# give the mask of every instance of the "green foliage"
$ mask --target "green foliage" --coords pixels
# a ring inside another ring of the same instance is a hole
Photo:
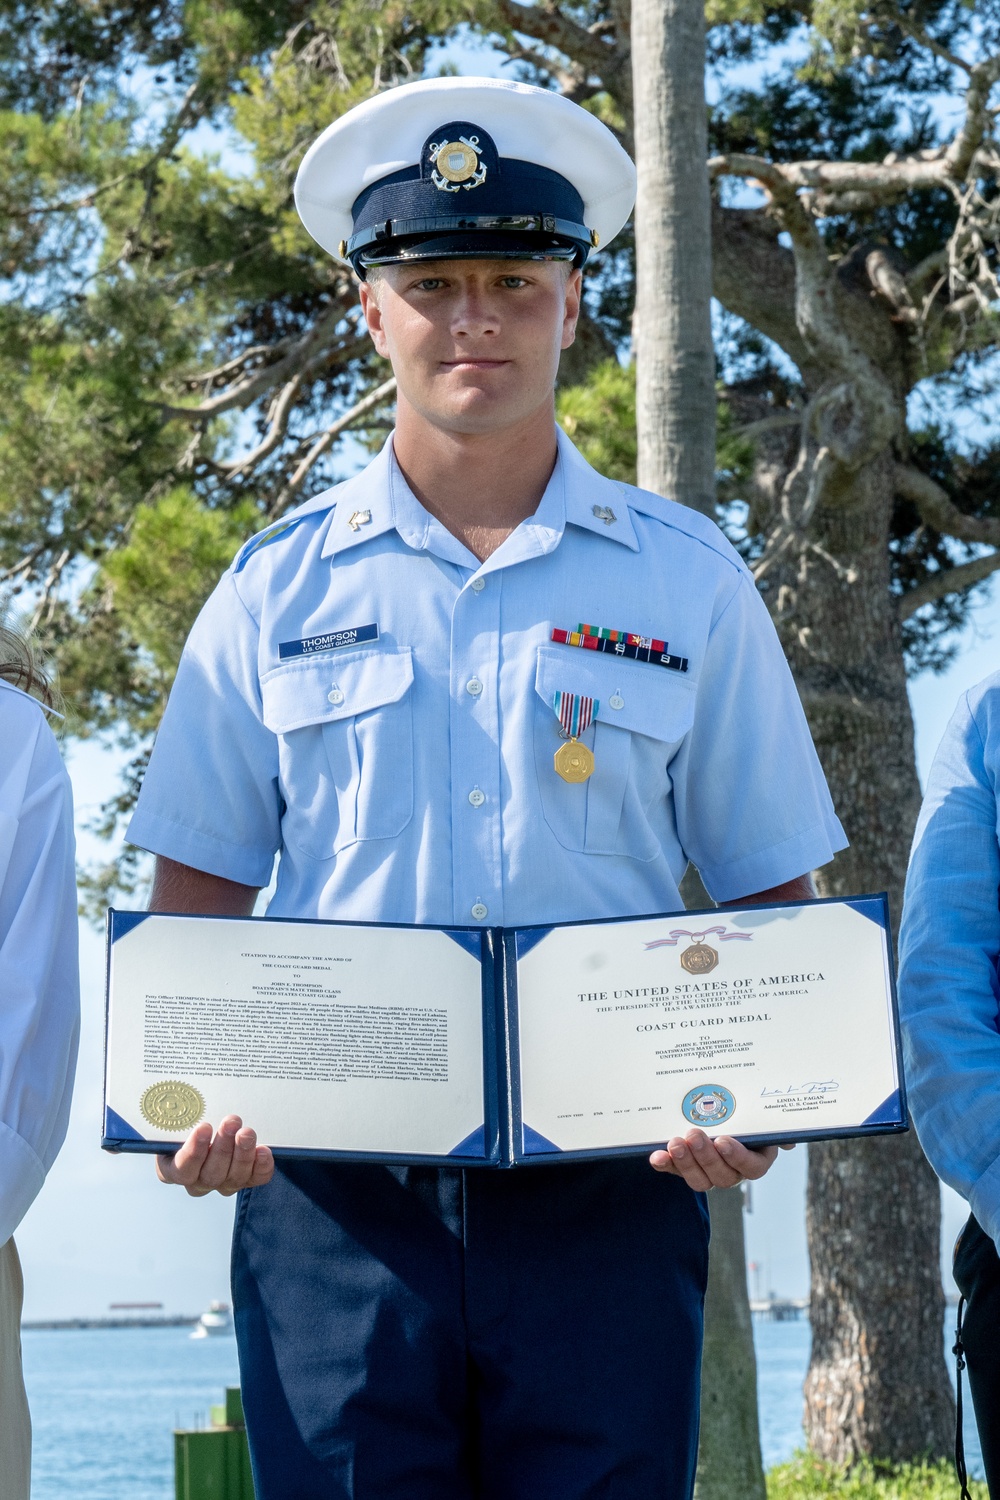
[[[562,390],[557,397],[557,418],[563,428],[591,465],[607,477],[631,484],[635,484],[637,453],[634,367],[611,360],[598,365],[587,383]]]
[[[809,1455],[799,1454],[788,1463],[772,1468],[766,1476],[768,1500],[953,1500],[957,1492],[957,1484],[953,1467],[947,1463],[891,1465],[885,1464],[863,1464],[849,1471],[842,1471]],[[989,1500],[986,1484],[972,1479],[968,1485],[973,1500]]]
[[[596,366],[586,383],[561,390],[557,396],[557,417],[561,425],[592,466],[607,477],[631,484],[636,482],[637,447],[634,367],[611,359]],[[739,489],[750,480],[754,456],[754,444],[742,435],[721,387],[716,414],[716,468],[722,504],[739,496]]]

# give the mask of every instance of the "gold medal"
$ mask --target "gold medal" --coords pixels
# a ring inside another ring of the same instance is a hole
[[[586,745],[575,739],[571,739],[558,748],[554,756],[554,767],[558,775],[567,783],[576,784],[584,782],[592,775],[595,763],[593,754]]]
[[[171,1131],[183,1131],[191,1128],[200,1121],[205,1111],[205,1102],[200,1092],[191,1085],[175,1080],[155,1084],[146,1089],[140,1100],[140,1110],[147,1121],[155,1127]]]
[[[697,940],[694,944],[683,952],[680,956],[680,963],[687,972],[693,975],[703,975],[711,972],[717,965],[719,960],[717,950]]]

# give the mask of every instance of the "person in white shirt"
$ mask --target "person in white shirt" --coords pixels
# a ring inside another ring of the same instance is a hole
[[[26,1500],[30,1486],[31,1426],[21,1367],[20,1328],[23,1282],[13,1234],[38,1192],[65,1138],[76,1062],[79,1026],[78,936],[72,798],[69,780],[42,706],[25,688],[47,698],[47,689],[25,642],[0,623],[0,1490],[4,1500]]]

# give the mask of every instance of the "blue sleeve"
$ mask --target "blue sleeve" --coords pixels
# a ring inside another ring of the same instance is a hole
[[[899,990],[908,1094],[920,1142],[938,1174],[968,1200],[982,1227],[1000,1244],[1000,1047],[997,964],[1000,949],[1000,849],[997,844],[995,769],[996,740],[990,731],[991,705],[985,698],[974,714],[967,694],[956,710],[933,763],[913,845],[901,925]],[[986,740],[977,719],[981,714],[987,727]]]
[[[713,625],[699,679],[694,724],[682,750],[671,766],[678,831],[684,851],[699,869],[708,891],[715,901],[732,901],[765,890],[826,864],[847,842],[834,810],[793,679],[768,611],[748,576],[742,575],[737,589]]]
[[[243,884],[260,887],[268,883],[279,844],[281,810],[276,736],[263,725],[259,681],[259,629],[227,572],[202,610],[186,644],[127,836],[133,844],[186,865]]]

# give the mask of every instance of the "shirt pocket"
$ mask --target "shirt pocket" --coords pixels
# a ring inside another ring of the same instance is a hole
[[[397,837],[411,821],[413,810],[412,654],[409,648],[312,657],[273,669],[261,678],[264,723],[278,738],[280,790],[285,803],[282,825],[283,841],[315,859],[327,859],[356,842]]]
[[[536,670],[535,765],[543,816],[560,844],[571,850],[595,854],[623,855],[642,860],[653,859],[661,851],[662,809],[670,789],[668,764],[694,721],[694,683],[663,668],[606,654],[556,647],[539,647]],[[554,696],[559,690],[598,699],[596,720],[580,738],[594,754],[594,772],[584,784],[567,784],[554,769],[554,756],[563,739],[553,704]]]

